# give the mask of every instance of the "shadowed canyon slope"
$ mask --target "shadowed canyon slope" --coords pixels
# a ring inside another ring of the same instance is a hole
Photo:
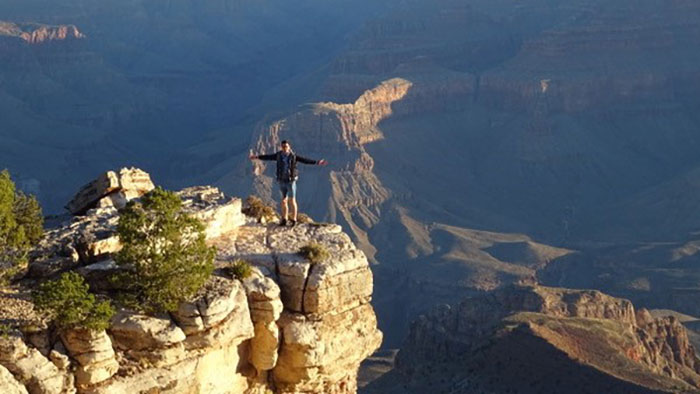
[[[700,392],[700,362],[684,328],[676,318],[655,318],[645,309],[635,310],[629,301],[611,297],[596,291],[582,291],[540,287],[510,287],[477,297],[467,299],[454,307],[442,306],[414,321],[409,335],[397,357],[397,368],[369,386],[365,393],[420,393],[424,392],[465,393],[545,393],[552,392],[601,393],[643,393]]]
[[[373,264],[376,282],[374,301],[387,347],[399,347],[413,317],[437,304],[519,283],[598,288],[633,300],[638,307],[673,308],[695,316],[700,267],[697,260],[700,104],[700,2],[688,0],[530,0],[410,0],[378,2],[275,2],[233,1],[111,2],[99,6],[83,0],[66,1],[65,7],[47,6],[43,0],[11,0],[0,5],[3,18],[23,30],[26,19],[52,26],[77,26],[84,39],[50,41],[36,46],[9,33],[1,62],[0,109],[6,127],[0,128],[0,153],[27,188],[35,187],[54,211],[91,168],[113,167],[126,161],[152,169],[167,187],[210,182],[235,195],[259,194],[269,201],[278,200],[271,162],[249,162],[248,154],[274,152],[282,139],[290,139],[298,154],[331,162],[327,167],[301,167],[299,208],[316,219],[340,223]]]
[[[514,282],[559,281],[552,275],[541,275],[543,268],[555,273],[560,261],[579,258],[580,252],[606,253],[590,241],[646,243],[660,240],[680,242],[696,229],[693,174],[700,165],[698,155],[700,59],[695,49],[700,45],[700,5],[690,1],[605,2],[592,0],[547,2],[445,1],[434,2],[410,1],[367,23],[351,40],[351,44],[328,64],[329,73],[312,75],[320,80],[312,104],[270,114],[257,125],[249,149],[255,152],[273,152],[281,139],[290,139],[300,155],[331,160],[328,168],[303,168],[300,180],[301,208],[316,218],[344,223],[370,258],[377,262],[378,281],[386,280],[387,305],[395,305],[400,297],[407,316],[456,291],[482,291]],[[247,163],[243,152],[210,172],[226,189],[251,191],[277,199],[270,166]],[[649,292],[651,298],[679,284],[667,280]],[[403,311],[387,306],[384,324]],[[697,266],[689,263],[677,272],[696,272]],[[395,96],[397,83],[409,89],[399,97]],[[576,286],[597,286],[597,282],[578,280]],[[405,329],[408,317],[397,317]],[[381,316],[381,292],[376,299]],[[385,327],[389,344],[392,330]]]
[[[206,157],[190,157],[189,147],[207,140],[211,132],[245,122],[252,109],[262,105],[266,92],[276,86],[319,67],[344,45],[345,36],[385,5],[375,2],[302,0],[298,2],[234,0],[207,2],[184,0],[163,2],[110,0],[97,2],[82,0],[9,0],[0,2],[0,140],[1,166],[10,168],[26,189],[39,194],[49,213],[58,213],[69,196],[67,190],[78,188],[83,180],[96,176],[99,169],[128,165],[141,165],[150,169],[169,187],[181,187],[237,150],[245,149],[250,133],[247,129],[228,137],[222,151],[208,151]],[[306,96],[302,88],[293,92],[294,101]],[[43,161],[51,157],[51,166]]]

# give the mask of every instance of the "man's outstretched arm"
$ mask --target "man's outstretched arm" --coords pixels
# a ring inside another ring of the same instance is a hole
[[[317,160],[319,161],[310,159],[297,155],[296,157],[297,161],[303,163],[303,164],[320,165],[326,165],[327,161],[325,159]]]
[[[261,155],[257,155],[251,154],[249,157],[249,159],[254,160],[254,159],[271,161],[274,160],[276,160],[276,154]]]

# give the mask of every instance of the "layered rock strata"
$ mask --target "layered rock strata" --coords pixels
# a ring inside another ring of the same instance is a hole
[[[373,171],[374,161],[365,149],[364,145],[385,138],[378,127],[381,121],[391,116],[397,104],[412,94],[413,82],[400,78],[387,80],[364,92],[354,103],[342,104],[330,102],[316,103],[288,116],[259,126],[253,141],[253,150],[257,152],[273,152],[277,150],[280,142],[285,139],[305,149],[299,154],[317,158],[330,157],[330,165],[325,169],[314,171],[314,175],[305,175],[312,170],[300,170],[305,172],[301,177],[302,187],[306,181],[316,186],[313,208],[310,212],[314,217],[321,217],[347,226],[358,246],[372,259],[376,251],[369,241],[367,230],[379,222],[380,206],[390,197],[390,192],[382,184]],[[256,194],[264,196],[269,200],[274,192],[272,183],[274,171],[268,163],[255,161],[253,165],[254,178],[249,179]],[[323,179],[331,179],[330,184]]]
[[[358,250],[339,226],[328,224],[300,224],[293,228],[262,225],[242,215],[240,200],[227,198],[214,187],[196,187],[179,192],[186,211],[204,221],[208,242],[218,250],[215,273],[198,293],[172,313],[152,316],[125,309],[117,312],[106,331],[73,330],[58,332],[43,326],[37,334],[15,331],[0,340],[0,391],[39,393],[92,393],[97,394],[133,392],[214,393],[356,393],[358,365],[381,345],[382,337],[371,305],[372,277],[366,257]],[[119,269],[112,257],[120,248],[116,228],[120,215],[115,208],[97,208],[48,233],[37,251],[29,272],[32,280],[42,280],[68,270],[76,270],[85,276],[92,289],[108,294],[111,286],[106,278]],[[313,264],[298,255],[299,247],[311,242],[319,243],[331,253],[326,261]],[[227,273],[228,265],[241,258],[252,264],[252,275],[243,279],[231,278]]]
[[[559,392],[583,392],[580,385],[585,382],[587,392],[700,392],[700,362],[684,328],[675,318],[654,319],[646,309],[635,310],[631,302],[593,291],[536,287],[510,287],[465,300],[454,308],[446,305],[437,308],[413,323],[410,334],[397,358],[398,369],[415,389],[424,384],[439,381],[455,393],[486,392],[505,392],[517,387],[524,392],[543,392],[550,389]]]
[[[18,38],[30,44],[38,44],[50,41],[59,41],[73,39],[82,39],[86,36],[74,25],[60,25],[54,26],[39,24],[18,24],[10,22],[6,22],[0,21],[0,37],[3,36]]]
[[[122,168],[119,172],[111,171],[102,174],[94,180],[81,188],[75,196],[65,207],[74,215],[82,214],[90,208],[101,207],[113,207],[120,209],[124,207],[128,201],[137,198],[150,191],[155,187],[148,173],[136,168]]]

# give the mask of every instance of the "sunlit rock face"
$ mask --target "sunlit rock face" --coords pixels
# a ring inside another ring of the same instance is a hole
[[[700,362],[684,328],[677,319],[670,317],[654,319],[645,308],[636,310],[628,300],[611,297],[598,291],[535,287],[510,287],[479,296],[470,297],[453,306],[443,305],[415,320],[396,361],[397,370],[369,386],[366,392],[379,393],[402,381],[406,393],[418,393],[428,389],[458,393],[519,391],[526,393],[599,391],[641,393],[672,392],[700,392]]]
[[[375,279],[387,282],[388,293],[380,322],[401,323],[402,331],[385,329],[397,347],[415,313],[467,292],[487,290],[518,282],[597,288],[614,295],[631,298],[636,305],[661,308],[665,305],[696,315],[697,273],[697,196],[700,162],[697,157],[700,59],[695,49],[700,43],[700,4],[693,2],[575,0],[571,1],[415,1],[404,1],[362,26],[323,71],[307,77],[315,82],[313,95],[260,118],[247,150],[257,153],[276,151],[279,139],[289,139],[299,154],[331,161],[328,168],[302,167],[299,183],[301,210],[345,226],[355,242],[377,266]],[[248,191],[278,199],[270,164],[246,162],[247,152],[224,162],[235,170],[213,172],[224,189]],[[411,84],[407,92],[390,103],[391,110],[377,124],[360,122],[351,114],[362,97],[378,101],[367,107],[381,115],[382,101],[374,92],[381,92],[387,82],[399,79]],[[676,249],[688,249],[689,256],[676,259]],[[662,239],[673,245],[654,244]]]
[[[359,364],[381,346],[382,338],[372,306],[373,280],[367,259],[338,225],[313,223],[281,228],[275,224],[263,225],[241,213],[241,199],[227,197],[214,187],[193,187],[178,192],[186,212],[202,220],[208,243],[217,249],[215,273],[196,294],[170,314],[146,315],[124,309],[118,311],[105,331],[68,330],[57,333],[44,324],[30,333],[21,331],[22,325],[10,326],[8,333],[0,338],[0,391],[11,393],[110,393],[167,391],[177,393],[356,393]],[[99,207],[99,202],[126,187],[127,172],[121,171],[122,178],[110,171],[82,190],[107,190],[95,186],[107,184],[111,174],[116,186],[102,196],[97,205],[46,234],[35,253],[26,276],[30,280],[19,289],[29,291],[34,282],[55,277],[62,272],[77,271],[85,277],[93,291],[109,294],[113,288],[109,276],[121,269],[112,260],[121,247],[116,230],[120,212],[114,207]],[[312,242],[322,245],[329,253],[328,259],[313,264],[298,254],[300,248]],[[252,274],[245,278],[231,278],[227,266],[240,258],[252,265]],[[128,174],[149,174],[131,169]],[[5,309],[7,299],[1,298],[0,303]]]
[[[53,26],[27,23],[23,24],[18,24],[0,21],[0,37],[11,38],[18,38],[29,44],[39,44],[51,41],[59,41],[85,38],[85,35],[79,31],[75,25],[63,25]]]

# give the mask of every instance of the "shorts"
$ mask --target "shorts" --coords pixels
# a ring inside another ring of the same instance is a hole
[[[282,181],[278,181],[279,185],[282,196],[283,199],[289,197],[293,199],[297,198],[296,197],[296,181],[286,182]]]

